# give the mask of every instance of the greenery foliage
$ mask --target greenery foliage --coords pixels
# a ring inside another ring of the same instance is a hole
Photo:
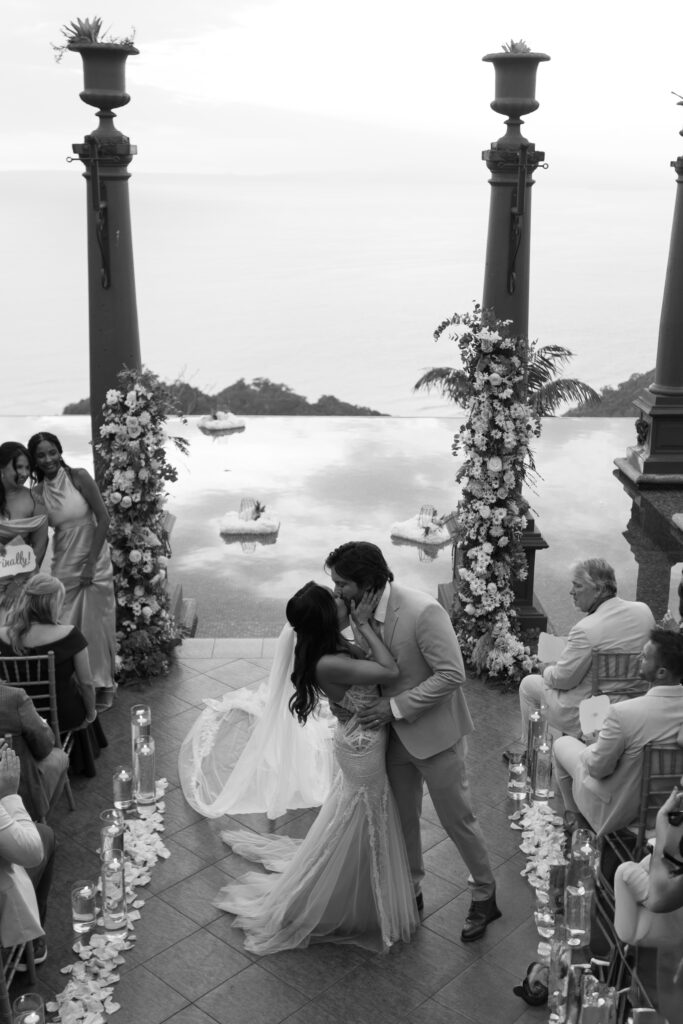
[[[228,410],[238,415],[309,415],[313,416],[330,415],[378,416],[382,414],[372,409],[344,402],[331,395],[323,395],[313,404],[284,384],[273,382],[266,378],[255,378],[249,383],[242,378],[212,396],[187,383],[177,381],[168,385],[168,389],[181,413],[189,415],[201,415],[213,413],[217,410]],[[89,398],[64,407],[63,415],[84,415],[90,412]]]
[[[540,418],[527,399],[526,341],[510,335],[510,322],[497,321],[492,313],[475,304],[472,314],[456,314],[435,330],[435,339],[445,335],[458,344],[464,370],[458,380],[459,396],[468,395],[468,417],[453,440],[453,454],[462,453],[465,459],[456,477],[462,486],[462,497],[456,512],[461,533],[460,552],[462,558],[456,581],[459,606],[454,623],[464,657],[477,673],[503,683],[518,682],[535,664],[532,654],[520,637],[519,623],[513,606],[515,580],[527,578],[527,563],[521,540],[527,524],[528,504],[521,494],[526,476],[535,469],[530,441],[540,435]]]
[[[168,671],[170,652],[182,639],[170,612],[167,586],[168,540],[164,527],[165,483],[177,480],[177,471],[167,460],[166,447],[170,441],[184,453],[188,447],[186,439],[167,435],[164,424],[168,416],[178,414],[171,391],[149,370],[123,370],[118,376],[118,388],[109,390],[103,408],[103,424],[100,429],[101,441],[96,447],[103,466],[103,498],[111,518],[109,535],[114,567],[117,608],[116,636],[117,642],[117,674],[122,681],[160,675]]]

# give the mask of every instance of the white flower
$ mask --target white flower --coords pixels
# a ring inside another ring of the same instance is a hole
[[[106,404],[111,407],[117,404],[122,398],[122,393],[115,389],[109,389],[106,394]]]
[[[140,563],[143,557],[142,553],[138,549],[133,549],[129,554],[129,559],[131,563],[136,564]]]
[[[493,473],[500,473],[503,468],[503,463],[500,457],[494,456],[489,458],[487,464],[489,471]]]
[[[138,398],[137,394],[135,390],[130,390],[126,396],[126,403],[127,407],[131,410],[135,409],[137,404]]]
[[[113,491],[110,496],[111,503],[115,505],[121,502],[122,496],[119,491]]]
[[[496,372],[490,374],[488,380],[492,387],[498,387],[502,382],[502,378],[500,374]]]
[[[129,508],[132,506],[132,502],[131,498],[126,494],[121,500],[121,508]]]

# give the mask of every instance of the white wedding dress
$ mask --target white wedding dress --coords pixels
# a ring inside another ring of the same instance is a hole
[[[334,721],[324,700],[318,713],[301,726],[289,710],[288,703],[294,692],[291,681],[295,635],[290,626],[286,624],[280,635],[268,681],[255,690],[244,688],[228,692],[221,700],[205,699],[205,706],[183,742],[179,755],[179,772],[182,789],[188,803],[202,815],[213,818],[233,814],[264,813],[270,818],[278,818],[288,810],[320,806],[330,790],[335,767],[332,746]]]
[[[398,940],[408,941],[419,921],[398,812],[389,786],[385,764],[387,729],[370,730],[360,727],[354,711],[377,698],[374,688],[355,686],[348,689],[341,704],[333,706],[339,721],[335,731],[334,746],[338,769],[331,791],[304,840],[271,834],[261,836],[249,830],[225,830],[221,837],[237,854],[262,863],[271,873],[249,872],[222,889],[215,905],[237,915],[233,925],[245,931],[245,948],[255,953],[266,954],[323,942],[354,944],[376,951],[385,951]]]

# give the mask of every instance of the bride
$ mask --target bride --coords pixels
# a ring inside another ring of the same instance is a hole
[[[215,905],[237,915],[233,925],[245,931],[245,948],[260,955],[322,942],[351,943],[376,951],[386,950],[398,940],[408,941],[419,921],[400,824],[385,770],[386,728],[370,729],[361,726],[355,712],[376,700],[377,688],[399,673],[394,659],[368,623],[376,595],[365,595],[351,614],[357,629],[369,646],[372,660],[340,634],[340,617],[347,613],[328,588],[309,582],[290,599],[285,613],[296,634],[293,675],[294,692],[288,706],[299,721],[306,724],[325,695],[337,720],[333,746],[338,768],[330,793],[303,842],[275,834],[261,836],[248,830],[223,831],[222,838],[237,854],[262,863],[271,873],[249,872],[222,890]]]

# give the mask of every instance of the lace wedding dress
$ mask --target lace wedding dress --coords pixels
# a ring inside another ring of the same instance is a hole
[[[280,635],[268,681],[256,690],[245,687],[228,693],[220,700],[204,699],[205,706],[184,740],[179,753],[179,772],[182,789],[188,803],[202,815],[213,818],[231,814],[264,813],[270,818],[281,817],[287,810],[319,806],[329,793],[335,768],[332,747],[334,721],[325,701],[317,715],[301,726],[289,710],[288,703],[294,691],[291,681],[295,636],[287,624]]]
[[[221,891],[215,905],[237,915],[233,925],[245,931],[245,948],[261,955],[323,942],[348,943],[383,952],[399,940],[408,941],[419,921],[398,814],[388,783],[385,765],[387,729],[367,730],[359,725],[354,711],[377,698],[374,690],[367,687],[351,687],[334,710],[339,720],[335,731],[334,748],[339,769],[330,793],[304,841],[271,834],[262,836],[247,830],[224,830],[222,838],[237,854],[262,863],[270,873],[248,872]]]

